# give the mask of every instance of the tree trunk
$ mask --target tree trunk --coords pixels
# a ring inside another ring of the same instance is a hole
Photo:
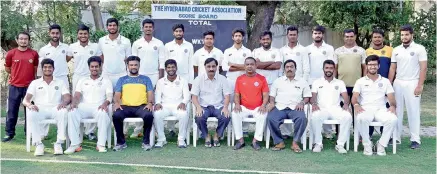
[[[248,36],[247,48],[252,49],[259,47],[259,37],[261,33],[262,32],[266,30],[270,30],[272,24],[274,19],[275,12],[277,5],[281,2],[275,1],[260,1],[256,2],[246,1],[236,1],[237,4],[246,6],[247,10],[247,13],[253,13],[254,21],[254,22],[252,26],[253,27],[247,28],[247,33],[251,33]],[[251,21],[247,21],[248,23]]]
[[[98,30],[103,30],[104,28],[103,20],[102,19],[101,12],[98,0],[90,0],[89,2],[91,6],[93,16],[95,25],[95,29]]]

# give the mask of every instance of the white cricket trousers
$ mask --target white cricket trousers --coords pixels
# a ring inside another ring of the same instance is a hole
[[[326,120],[339,120],[340,126],[340,128],[338,136],[337,145],[342,145],[343,147],[349,137],[349,133],[352,122],[352,118],[351,114],[347,111],[343,110],[340,106],[333,106],[329,108],[320,108],[320,110],[313,112],[312,111],[311,122],[311,128],[313,132],[315,144],[322,145],[322,132],[323,122]]]
[[[158,135],[158,137],[157,141],[165,141],[166,137],[164,131],[164,121],[165,117],[172,116],[176,116],[178,120],[179,124],[178,142],[179,141],[183,141],[187,138],[186,136],[188,127],[188,123],[189,119],[188,112],[187,110],[179,110],[177,109],[178,105],[170,104],[172,105],[167,105],[163,104],[161,110],[155,111],[154,116],[154,125]],[[186,107],[187,109],[190,107]]]
[[[94,104],[84,103],[80,103],[77,108],[73,110],[68,113],[68,134],[71,141],[71,145],[78,145],[82,143],[82,141],[79,136],[80,134],[80,125],[82,119],[97,119],[97,124],[98,132],[97,134],[98,138],[97,145],[101,146],[105,146],[107,139],[108,131],[111,127],[111,120],[108,113],[102,110],[97,110],[100,105]],[[108,105],[108,111],[111,111],[112,105]]]
[[[32,144],[35,145],[42,143],[41,141],[42,137],[45,133],[46,127],[45,129],[44,124],[40,124],[41,121],[48,119],[55,119],[57,123],[57,142],[62,142],[66,140],[67,118],[67,109],[63,109],[59,110],[58,111],[57,106],[37,106],[39,110],[38,111],[34,111],[27,108],[26,108],[28,123],[30,126],[32,140]]]
[[[392,134],[393,134],[394,128],[397,124],[397,119],[396,115],[388,111],[386,107],[384,106],[385,107],[378,108],[374,108],[362,107],[365,111],[361,113],[358,114],[356,118],[358,129],[359,132],[362,138],[363,145],[370,145],[371,143],[370,137],[369,134],[369,127],[370,123],[374,121],[374,120],[383,124],[384,129],[382,135],[379,140],[379,143],[385,147],[387,147],[389,141]]]
[[[264,130],[266,126],[266,122],[267,112],[264,114],[259,113],[258,111],[259,107],[258,107],[253,110],[248,109],[245,107],[241,105],[242,111],[239,113],[232,112],[232,116],[231,118],[236,140],[242,139],[243,135],[243,119],[248,117],[251,115],[255,118],[256,122],[255,127],[255,132],[254,137],[257,141],[261,141],[263,140],[263,136]]]
[[[418,80],[402,80],[396,79],[393,85],[395,93],[396,104],[397,106],[396,111],[398,119],[397,136],[397,140],[401,141],[402,129],[403,129],[404,101],[405,103],[408,119],[409,127],[411,138],[410,136],[410,141],[415,141],[420,144],[420,104],[421,96],[414,95],[414,91],[418,84]],[[385,132],[385,127],[384,130]]]

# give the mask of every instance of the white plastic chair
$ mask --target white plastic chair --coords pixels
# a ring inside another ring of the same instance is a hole
[[[311,128],[309,128],[309,149],[311,150],[313,147],[313,142],[314,136],[313,132]],[[326,120],[322,123],[324,124],[331,125],[340,125],[340,124],[339,120]],[[350,147],[350,130],[346,130],[348,131],[348,137],[346,143],[346,150],[349,151]],[[311,104],[308,108],[308,115],[309,113],[308,121],[309,125],[310,125],[312,113],[312,109]]]
[[[82,141],[83,141],[84,128],[84,124],[95,123],[97,123],[97,120],[93,118],[89,119],[81,119],[80,130],[79,128],[80,132],[80,136],[79,136]],[[109,127],[107,131],[107,144],[108,148],[111,148],[111,144],[112,136],[111,132],[112,126],[107,126]]]
[[[354,137],[354,152],[356,152],[358,151],[359,139],[359,130],[357,125],[357,121],[356,118],[357,114],[355,112],[354,116],[355,114]],[[395,125],[394,128],[392,136],[393,148],[393,154],[396,154],[396,150],[397,132],[397,125]],[[369,126],[382,126],[384,125],[380,122],[372,121]]]
[[[307,132],[309,127],[309,121],[307,121],[307,124],[304,132],[301,138],[301,142],[303,147],[303,150],[306,150],[307,142]],[[266,148],[269,149],[270,141],[271,134],[270,131],[269,127],[267,125],[266,132]],[[292,120],[293,119],[284,119],[284,123],[282,124],[294,124]],[[304,109],[306,117],[308,118],[308,111],[309,105],[305,105],[305,107]]]
[[[193,104],[192,108],[193,114],[192,112],[193,121],[192,125],[193,133],[193,146],[196,147],[197,145],[197,140],[199,139],[201,131],[200,130],[197,126],[195,119],[196,108]],[[226,129],[227,135],[227,145],[230,146],[232,130],[231,129],[232,126],[231,121],[230,121]],[[214,122],[218,123],[218,119],[214,117],[210,117],[207,119],[207,123],[210,122]],[[229,110],[231,114],[232,111],[232,109],[231,105],[229,105]]]
[[[31,119],[28,115],[27,118],[28,119],[30,120],[27,120],[26,129],[26,148],[27,152],[30,152],[31,144],[31,133],[32,135],[31,128],[31,124],[30,119]],[[40,122],[40,124],[57,124],[57,121],[54,119],[45,119]],[[68,148],[68,146],[70,143],[68,136],[68,134],[67,133],[66,138],[65,148]]]

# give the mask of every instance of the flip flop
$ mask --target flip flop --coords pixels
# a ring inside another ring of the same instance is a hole
[[[219,140],[214,140],[213,143],[214,147],[220,147],[220,143]]]
[[[296,153],[302,153],[302,150],[298,147],[299,148],[295,148],[291,147],[292,150]]]

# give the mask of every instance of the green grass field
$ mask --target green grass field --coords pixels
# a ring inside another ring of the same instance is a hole
[[[375,156],[369,157],[363,155],[361,146],[359,152],[355,153],[351,142],[351,151],[345,155],[339,154],[334,150],[334,140],[324,140],[324,150],[317,154],[306,150],[301,154],[295,154],[289,149],[277,152],[264,148],[260,151],[254,152],[249,145],[241,150],[235,151],[230,147],[226,146],[223,140],[222,147],[209,149],[203,146],[203,140],[199,140],[197,148],[190,146],[186,149],[180,149],[176,147],[176,137],[169,138],[169,144],[162,149],[155,149],[145,152],[140,147],[141,139],[127,139],[128,147],[125,151],[119,152],[98,153],[95,149],[96,142],[85,140],[83,145],[84,151],[70,155],[63,155],[57,156],[53,155],[53,143],[56,139],[55,132],[56,128],[52,126],[49,135],[50,139],[44,141],[46,153],[43,157],[33,157],[33,150],[30,154],[25,151],[25,139],[22,126],[17,126],[17,137],[11,142],[1,144],[1,157],[5,159],[12,158],[27,159],[73,161],[84,161],[116,163],[126,163],[156,165],[208,168],[242,170],[317,173],[411,173],[435,173],[436,169],[436,138],[423,138],[422,147],[416,150],[409,149],[408,138],[403,139],[403,144],[399,146],[397,155],[392,154],[391,145],[387,150],[388,155],[384,157]],[[9,173],[42,173],[56,172],[81,173],[122,173],[126,172],[137,173],[199,173],[201,171],[180,169],[170,169],[143,167],[96,164],[68,164],[14,161],[2,161],[2,172]],[[251,141],[247,138],[246,143]],[[292,141],[288,140],[287,145]]]

